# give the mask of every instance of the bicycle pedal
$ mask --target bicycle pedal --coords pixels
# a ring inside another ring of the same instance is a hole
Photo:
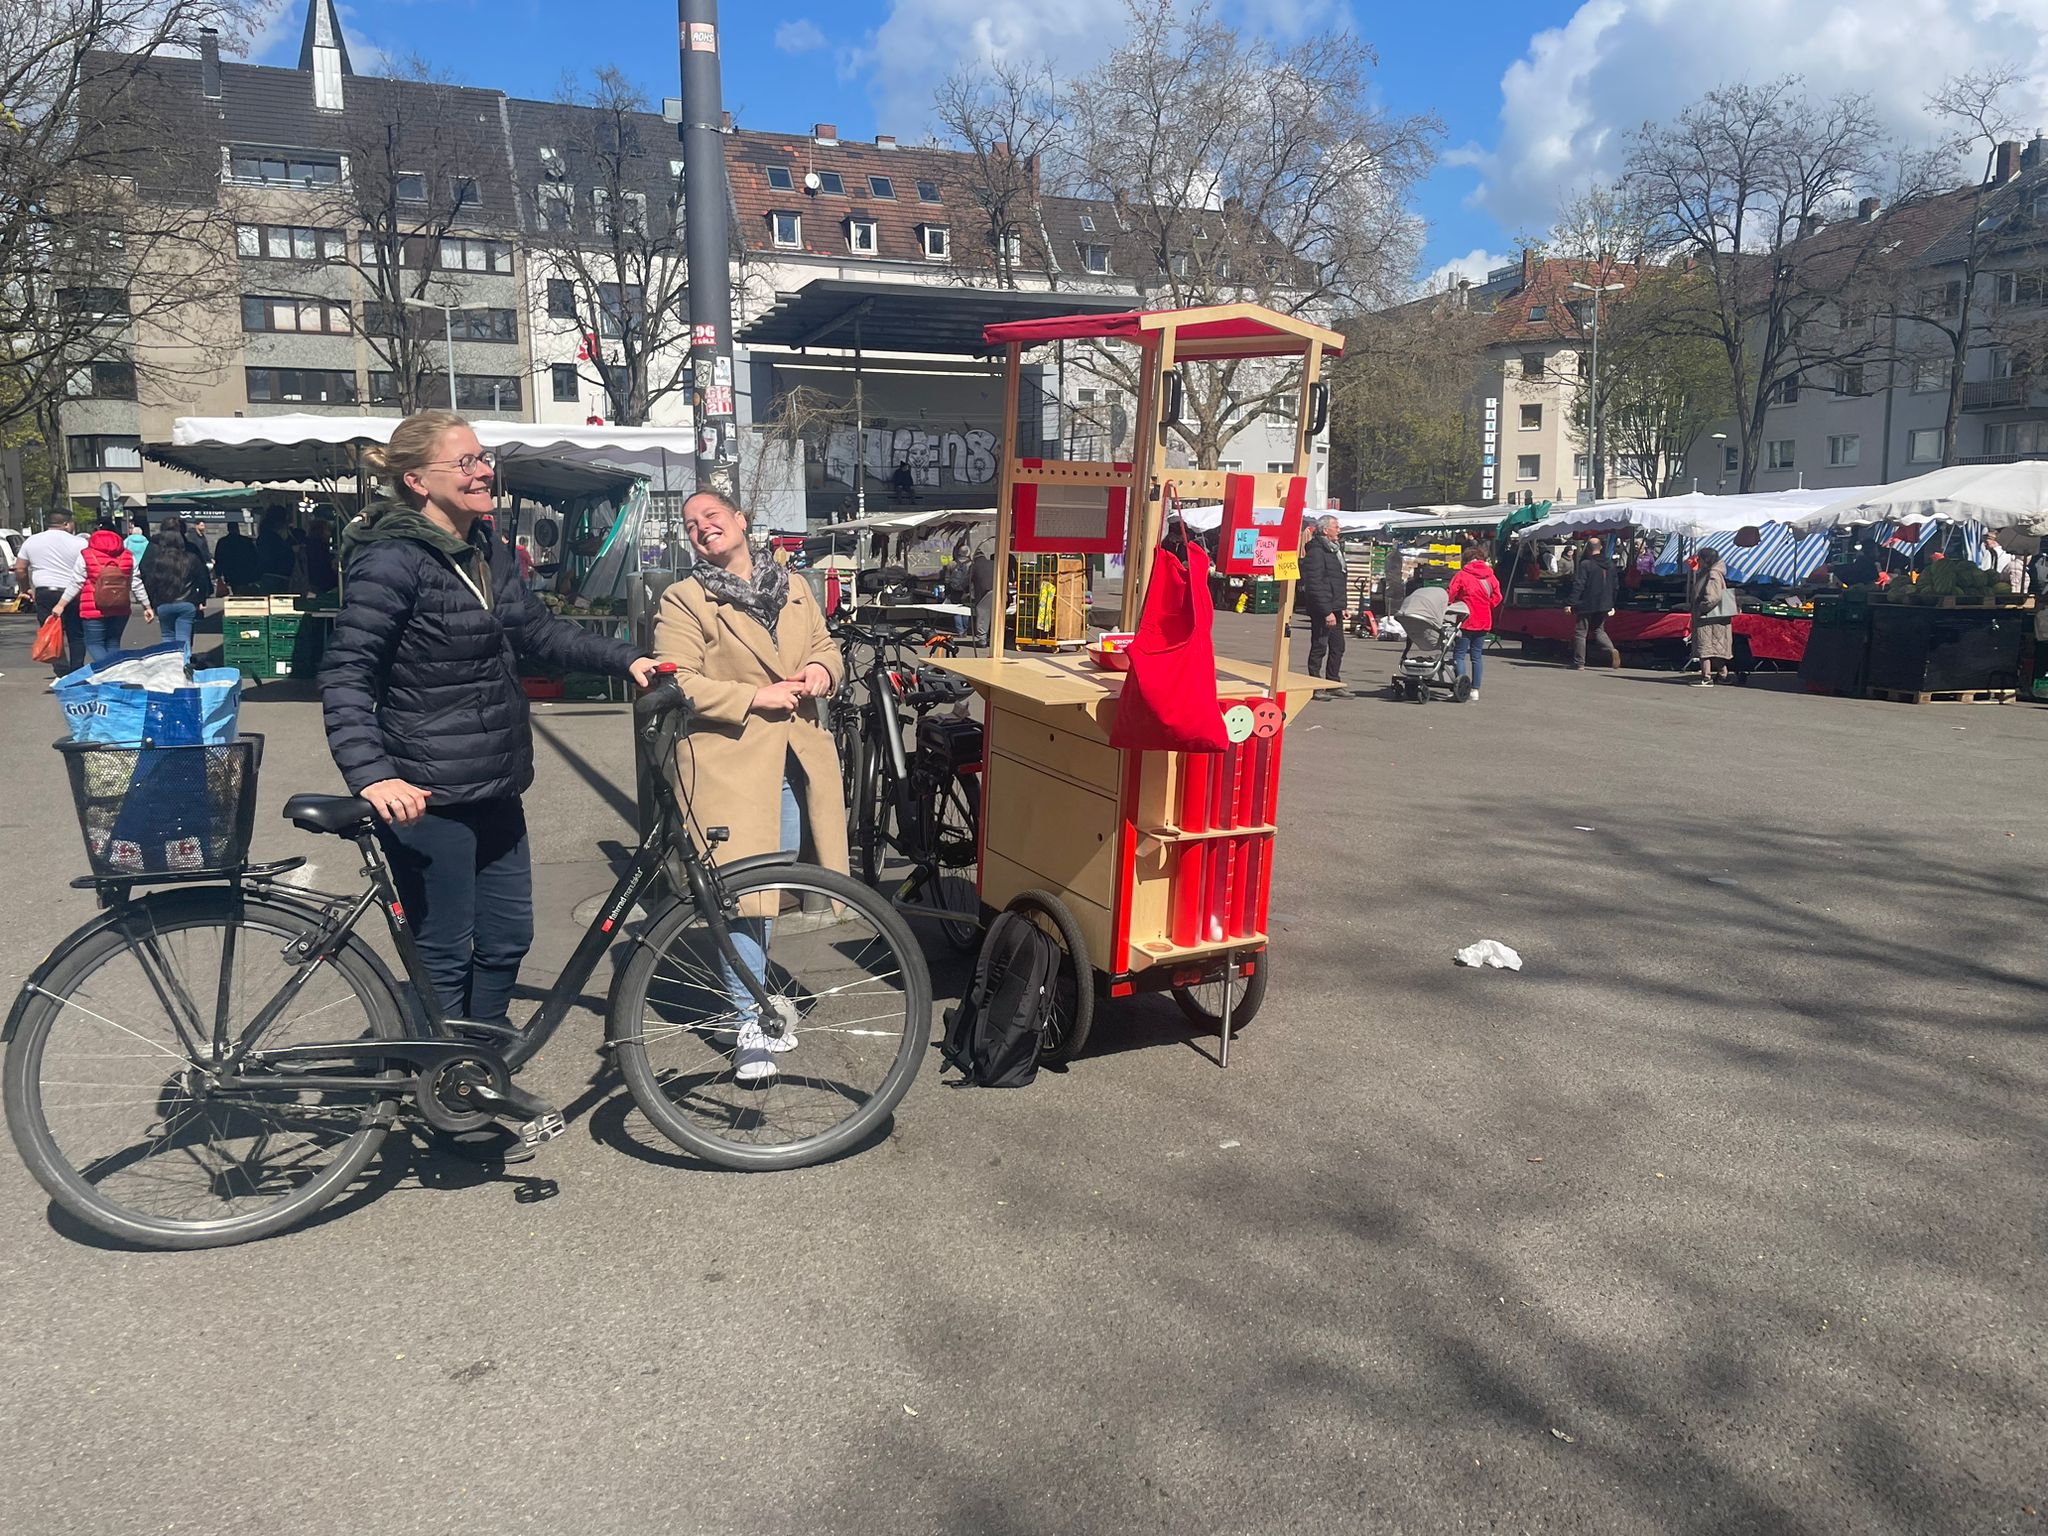
[[[565,1134],[567,1129],[564,1117],[557,1111],[551,1110],[536,1119],[526,1122],[519,1127],[519,1136],[522,1143],[529,1147],[534,1147]]]

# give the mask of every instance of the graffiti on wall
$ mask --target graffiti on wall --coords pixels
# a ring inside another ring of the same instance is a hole
[[[996,435],[984,430],[937,433],[918,428],[868,428],[857,434],[851,426],[833,429],[825,448],[824,471],[827,477],[849,487],[853,487],[857,436],[860,465],[871,480],[888,483],[901,465],[908,465],[915,485],[937,490],[945,479],[961,485],[986,485],[996,480]]]

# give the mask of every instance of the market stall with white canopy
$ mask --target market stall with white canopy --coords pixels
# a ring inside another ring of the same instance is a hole
[[[2037,537],[2048,533],[2048,460],[2006,464],[1953,466],[1892,485],[1831,493],[1831,500],[1796,522],[1802,532],[1885,522],[1904,524],[1939,522],[1975,524],[1995,530],[2014,529]]]

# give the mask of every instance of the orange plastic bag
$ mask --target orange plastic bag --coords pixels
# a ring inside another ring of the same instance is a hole
[[[37,663],[53,663],[62,659],[66,653],[61,619],[53,614],[44,620],[38,630],[31,649],[31,660]]]

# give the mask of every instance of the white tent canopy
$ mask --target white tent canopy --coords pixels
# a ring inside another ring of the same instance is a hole
[[[1631,527],[1654,533],[1695,537],[1776,523],[1794,524],[1832,501],[1870,495],[1875,488],[1828,488],[1726,495],[1689,494],[1664,498],[1626,499],[1562,508],[1522,530],[1525,538],[1554,539],[1581,533],[1614,532]]]
[[[1326,508],[1310,508],[1304,510],[1304,524],[1311,524],[1326,515],[1334,515],[1339,521],[1340,531],[1345,533],[1373,531],[1406,523],[1438,522],[1442,519],[1425,515],[1395,512],[1330,511]],[[1182,517],[1189,528],[1205,532],[1219,527],[1222,520],[1221,504],[1210,503],[1187,506],[1182,509]]]
[[[1887,521],[1907,524],[1932,522],[1977,523],[1995,530],[2014,528],[2033,534],[2048,534],[2048,461],[2024,461],[2010,464],[1953,466],[1889,486],[1833,493],[1830,501],[1794,524],[1803,531]]]

